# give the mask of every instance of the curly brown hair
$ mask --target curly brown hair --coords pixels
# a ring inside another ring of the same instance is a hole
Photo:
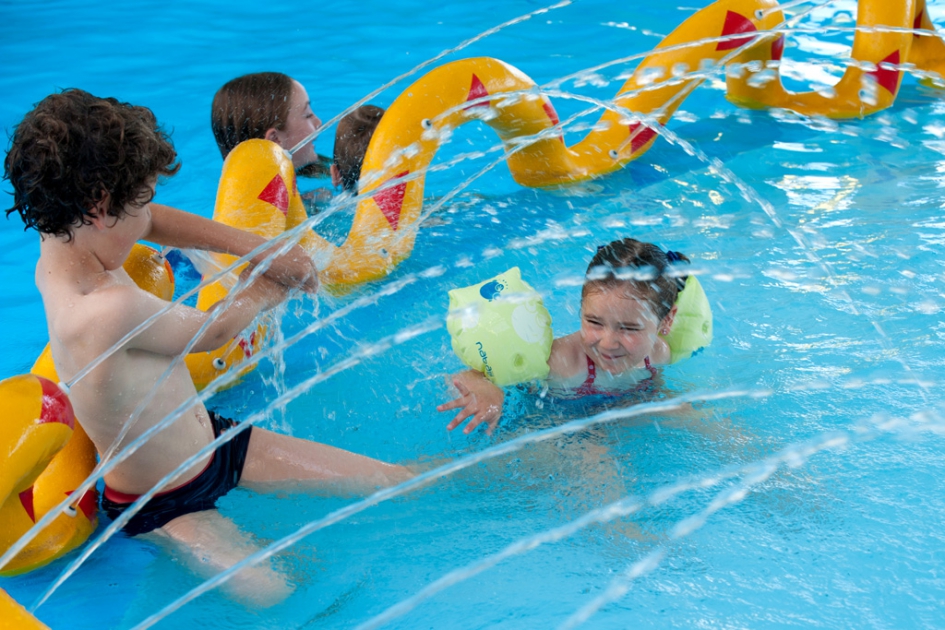
[[[89,224],[95,206],[109,195],[108,216],[120,217],[128,203],[139,205],[149,202],[154,195],[149,182],[159,176],[173,176],[180,168],[176,153],[168,135],[158,126],[155,116],[148,108],[120,102],[113,98],[100,98],[78,89],[68,89],[41,100],[14,129],[4,164],[4,176],[13,186],[14,205],[5,214],[19,213],[27,229],[34,228],[43,234],[72,238],[72,228]]]
[[[671,266],[676,262],[690,262],[687,257],[677,252],[665,252],[655,245],[630,238],[624,238],[600,247],[588,267],[582,291],[582,299],[589,293],[616,286],[624,286],[638,297],[650,303],[658,319],[662,320],[671,310],[687,278],[672,273]]]

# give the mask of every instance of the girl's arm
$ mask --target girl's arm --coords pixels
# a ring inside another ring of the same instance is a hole
[[[453,376],[453,384],[460,393],[458,398],[438,406],[437,410],[441,412],[456,409],[460,410],[448,425],[448,430],[452,430],[461,424],[466,418],[472,417],[464,429],[464,433],[469,434],[483,422],[487,423],[486,433],[491,435],[501,416],[505,392],[487,379],[479,372],[472,370],[468,370]]]
[[[166,246],[203,250],[242,257],[267,241],[261,236],[161,204],[151,203],[151,229],[144,239]],[[296,244],[286,253],[274,259],[264,275],[291,288],[297,288],[313,293],[318,289],[317,271],[311,257]],[[271,252],[265,251],[249,261],[254,265],[261,263]]]

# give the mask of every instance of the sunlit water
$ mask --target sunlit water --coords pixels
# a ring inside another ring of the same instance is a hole
[[[350,627],[365,622],[442,578],[628,496],[639,498],[638,509],[511,557],[440,591],[387,627],[543,627],[560,624],[615,586],[630,589],[590,617],[591,627],[937,627],[945,623],[942,601],[943,444],[941,439],[945,220],[945,100],[907,78],[895,107],[867,120],[832,123],[737,109],[725,101],[722,82],[707,82],[686,101],[668,129],[696,149],[696,157],[663,140],[621,173],[565,191],[524,190],[499,165],[445,204],[421,227],[414,253],[388,280],[358,288],[349,296],[292,302],[282,324],[285,336],[399,279],[419,278],[286,350],[284,382],[272,383],[280,368],[267,363],[239,386],[215,397],[210,406],[240,418],[258,412],[275,396],[398,331],[445,317],[447,292],[517,265],[544,297],[559,335],[577,329],[580,276],[597,245],[628,235],[689,254],[715,309],[715,343],[689,362],[665,368],[664,399],[731,394],[671,420],[648,414],[608,422],[497,456],[318,531],[276,557],[297,591],[275,609],[254,610],[213,591],[184,606],[157,627],[283,628]],[[316,110],[325,120],[396,75],[492,26],[543,6],[524,2],[460,6],[379,4],[350,11],[327,5],[304,11],[285,3],[154,5],[108,10],[55,3],[0,8],[0,123],[7,134],[32,104],[56,88],[75,86],[151,107],[172,133],[185,167],[160,191],[158,200],[210,216],[221,163],[209,130],[209,104],[216,87],[237,74],[274,68],[305,83]],[[511,393],[505,422],[495,436],[448,434],[435,405],[449,396],[444,376],[460,367],[441,326],[341,371],[274,413],[264,425],[383,459],[433,466],[613,408],[608,400],[557,401],[522,392]],[[651,48],[694,9],[577,2],[501,31],[446,59],[490,55],[515,64],[539,83]],[[130,628],[202,582],[175,557],[147,543],[118,536],[109,540],[36,613],[54,628]],[[0,376],[26,372],[47,339],[33,279],[37,243],[12,218],[0,233],[0,260],[5,266]],[[265,495],[238,489],[221,501],[220,510],[265,545],[358,500],[287,493]],[[828,83],[841,72],[849,32],[789,37],[787,76],[794,88]],[[67,565],[63,560],[29,575],[0,582],[16,599],[29,605]],[[495,146],[496,138],[485,126],[468,125],[456,131],[436,162]],[[428,177],[429,205],[497,157],[494,153]],[[612,98],[627,67],[616,66],[558,89],[600,99]],[[835,2],[811,14],[807,27],[851,26],[852,2]],[[785,448],[798,456],[759,477],[715,477],[763,461],[778,463]],[[563,120],[587,104],[554,99]],[[335,217],[322,228],[343,232],[345,217]],[[694,482],[694,489],[665,496],[680,481]],[[387,106],[403,85],[372,100]],[[315,146],[330,155],[332,129]],[[721,160],[726,179],[701,158]],[[941,24],[945,6],[932,3],[931,14]]]

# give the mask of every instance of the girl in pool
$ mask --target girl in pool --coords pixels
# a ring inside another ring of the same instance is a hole
[[[580,331],[554,340],[548,362],[549,372],[546,383],[552,392],[574,397],[593,395],[622,395],[633,391],[650,390],[654,387],[655,366],[670,362],[670,349],[660,335],[669,334],[676,312],[675,301],[686,279],[671,274],[671,264],[689,259],[675,252],[664,252],[652,244],[626,238],[600,247],[588,267],[582,293]],[[461,395],[438,407],[438,411],[459,410],[447,427],[450,431],[469,419],[464,431],[467,435],[484,422],[490,435],[500,419],[504,398],[504,392],[477,371],[469,370],[454,376],[453,383]]]
[[[276,143],[286,150],[291,149],[321,127],[321,121],[312,111],[308,94],[301,83],[282,73],[274,72],[262,72],[240,76],[228,82],[218,90],[213,99],[211,113],[211,126],[220,151],[224,159],[238,143],[251,139],[266,139]],[[310,142],[291,156],[296,169],[304,169],[321,161],[315,152],[314,145]]]

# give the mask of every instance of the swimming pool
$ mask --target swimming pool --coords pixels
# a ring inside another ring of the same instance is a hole
[[[272,384],[268,366],[213,402],[236,416],[259,412],[276,394],[357,355],[366,358],[311,388],[264,424],[383,459],[435,465],[516,443],[520,450],[500,454],[314,532],[281,554],[277,563],[296,583],[296,593],[275,609],[255,610],[211,591],[169,616],[157,627],[349,627],[365,622],[457,570],[468,569],[468,578],[435,594],[386,627],[531,627],[561,624],[603,595],[613,599],[588,620],[592,627],[941,626],[945,620],[941,594],[942,450],[943,279],[945,134],[941,96],[906,79],[895,107],[865,120],[840,123],[738,109],[726,101],[720,81],[708,81],[687,100],[668,128],[701,152],[696,157],[663,140],[621,173],[560,192],[521,189],[501,166],[476,179],[421,228],[415,251],[387,280],[358,288],[352,295],[293,304],[284,322],[287,332],[401,281],[405,287],[348,315],[285,352],[285,383]],[[216,87],[237,74],[266,69],[285,71],[307,85],[316,112],[327,118],[396,75],[486,29],[544,6],[536,3],[363,5],[356,14],[330,5],[306,12],[291,3],[189,3],[185,5],[143,4],[106,9],[71,2],[2,8],[0,124],[7,132],[36,101],[57,88],[74,86],[149,106],[171,131],[185,166],[159,193],[160,201],[210,216],[221,163],[209,131],[209,102]],[[664,370],[670,396],[692,400],[696,412],[687,421],[659,419],[650,409],[532,444],[520,440],[609,410],[605,401],[564,402],[513,394],[511,418],[495,436],[447,434],[434,406],[447,396],[444,375],[459,368],[443,326],[447,292],[516,265],[545,298],[559,334],[576,329],[580,275],[596,245],[627,234],[690,254],[715,308],[715,343],[698,357]],[[486,54],[510,62],[541,83],[647,49],[694,11],[694,7],[576,2],[506,28],[445,59]],[[52,628],[131,628],[202,582],[176,558],[145,543],[118,537],[110,540],[36,612]],[[26,372],[47,338],[32,278],[37,243],[12,218],[0,233],[0,257],[8,273],[0,317],[0,376]],[[358,501],[287,493],[266,496],[237,490],[222,501],[221,510],[264,542],[276,540]],[[838,74],[848,32],[816,32],[831,26],[851,27],[854,2],[831,2],[803,22],[815,31],[789,37],[790,76],[823,83]],[[67,564],[62,562],[0,584],[20,602],[32,603]],[[429,177],[426,196],[437,200],[485,167],[492,154]],[[491,131],[470,124],[457,130],[436,161],[495,146]],[[588,97],[611,99],[625,66],[616,66],[561,88]],[[581,522],[623,497],[606,523]],[[378,342],[410,329],[419,333],[387,349]],[[562,120],[583,105],[555,97]],[[396,86],[373,101],[386,106],[401,90]],[[722,161],[729,182],[700,157]],[[945,5],[933,2],[929,10],[940,25]],[[331,131],[315,145],[329,154]],[[746,200],[737,185],[758,194]]]

